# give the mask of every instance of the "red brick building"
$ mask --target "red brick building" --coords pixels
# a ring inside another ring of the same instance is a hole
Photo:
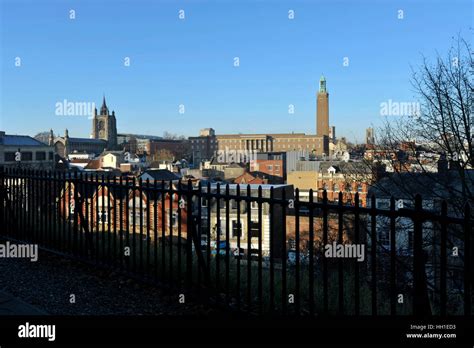
[[[184,139],[156,139],[150,140],[145,144],[145,151],[149,157],[155,160],[161,160],[169,158],[155,158],[154,156],[160,153],[170,153],[174,159],[178,160],[189,157],[191,153],[190,145],[188,140]]]
[[[317,177],[318,198],[320,201],[323,197],[323,191],[326,190],[330,202],[339,202],[339,192],[342,192],[344,204],[354,204],[355,194],[359,193],[359,201],[361,206],[366,206],[368,191],[371,183],[376,179],[372,169],[364,162],[325,162],[321,164]]]
[[[58,202],[61,215],[66,217],[69,221],[73,221],[74,211],[77,205],[81,204],[81,209],[89,230],[94,231],[127,231],[140,233],[140,225],[144,234],[149,234],[153,239],[155,228],[160,238],[163,229],[163,221],[166,236],[171,235],[178,236],[178,224],[179,214],[181,218],[181,237],[186,239],[187,227],[187,212],[185,203],[180,210],[177,193],[171,197],[167,192],[163,197],[159,191],[143,189],[131,189],[131,180],[127,188],[123,180],[123,185],[118,187],[103,186],[94,182],[87,184],[79,184],[76,193],[74,183],[67,182],[62,191]],[[79,228],[82,222],[78,217]]]

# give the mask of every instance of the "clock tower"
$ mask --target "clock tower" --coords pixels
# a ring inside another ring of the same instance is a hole
[[[329,95],[326,88],[326,80],[324,76],[321,76],[320,81],[319,87],[319,91],[317,95],[317,120],[316,124],[317,136],[329,136]]]
[[[92,131],[92,138],[106,140],[107,142],[107,150],[114,150],[117,146],[117,133],[115,112],[114,111],[110,114],[104,96],[102,105],[100,109],[100,114],[97,114],[97,110],[98,109],[94,108],[93,120]]]

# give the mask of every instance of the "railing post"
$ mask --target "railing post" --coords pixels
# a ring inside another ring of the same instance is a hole
[[[187,230],[186,243],[186,283],[189,288],[192,284],[192,245],[194,225],[193,226],[192,195],[192,191],[191,180],[189,180],[187,190],[187,225],[186,232]]]
[[[77,172],[74,172],[74,175],[72,180],[74,189],[73,196],[74,202],[73,223],[73,251],[74,255],[78,256],[78,223],[79,209],[80,209],[79,205],[78,186],[79,184]]]
[[[342,258],[339,258],[337,262],[338,276],[338,302],[337,315],[344,315],[344,282],[343,263]],[[343,212],[343,194],[340,190],[338,197],[339,201],[338,202],[338,228],[337,243],[341,246],[343,243],[343,223],[344,225],[343,217],[344,219]]]
[[[395,198],[391,195],[390,202],[390,313],[392,316],[396,315],[396,274],[397,270],[396,265],[396,225],[395,202]]]
[[[447,271],[447,225],[446,221],[447,213],[447,202],[443,200],[442,204],[441,215],[442,213],[441,222],[441,227],[440,258],[440,314],[442,317],[446,316],[447,298],[447,289],[446,285]]]
[[[413,234],[414,232],[413,243],[413,277],[414,287],[413,310],[413,314],[418,317],[430,315],[429,303],[426,284],[425,265],[423,246],[423,230],[422,226],[423,220],[421,214],[423,213],[422,206],[422,200],[421,195],[417,194],[415,198],[415,208],[413,221],[414,225]]]
[[[315,304],[314,297],[314,216],[313,191],[314,190],[310,189],[309,194],[309,305],[310,307],[309,312],[311,316],[314,316],[314,302]]]
[[[371,229],[371,289],[372,297],[371,299],[372,315],[376,316],[378,311],[377,308],[377,254],[377,221],[376,202],[376,198],[374,194],[372,194],[371,199],[370,225]]]
[[[355,314],[356,316],[360,314],[360,274],[359,265],[358,261],[355,262],[354,277],[354,287],[355,309]],[[360,220],[359,203],[360,205],[359,196],[359,192],[356,192],[355,197],[355,204],[354,225],[355,223],[354,230],[354,240],[355,244],[360,244]]]
[[[470,206],[470,204],[466,203],[464,211],[464,313],[467,317],[471,315],[471,283],[472,279],[471,268],[471,249],[472,247],[471,242],[471,238],[470,234],[472,233]]]
[[[324,255],[324,249],[328,242],[328,201],[327,192],[325,189],[323,192],[323,209],[322,207],[323,215],[323,244],[321,249],[323,250],[322,256],[323,268],[323,314],[328,315],[329,308],[328,289],[328,264],[327,259]]]
[[[5,176],[4,171],[4,167],[0,167],[0,226],[6,227],[4,216],[5,212],[5,192],[4,178]],[[3,227],[2,230],[3,232]]]

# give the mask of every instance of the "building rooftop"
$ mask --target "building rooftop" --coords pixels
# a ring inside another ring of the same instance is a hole
[[[105,144],[106,142],[105,140],[101,139],[82,138],[71,138],[70,136],[69,141],[71,143],[86,143]]]
[[[159,169],[155,170],[148,170],[143,174],[147,174],[149,175],[156,181],[163,181],[161,180],[168,181],[173,180],[177,180],[181,179],[177,175],[166,169]]]
[[[289,138],[298,137],[314,137],[321,138],[318,136],[313,134],[297,133],[269,133],[267,134],[230,134],[216,135],[217,139],[222,138],[220,139],[227,138],[234,138],[238,137],[243,139],[248,138],[262,137],[263,138],[268,136],[273,137],[281,137],[279,138],[285,137]]]
[[[236,190],[238,185],[239,186],[241,191],[247,189],[248,186],[252,190],[258,190],[259,187],[262,187],[262,190],[270,190],[273,186],[274,190],[276,188],[280,188],[292,186],[294,185],[282,184],[228,184],[230,190]],[[220,184],[221,189],[225,190],[227,186],[227,184]],[[217,183],[211,183],[211,188],[215,188],[217,187]]]
[[[113,155],[120,156],[124,155],[124,151],[119,150],[115,151],[116,150],[106,150],[108,151],[103,151],[102,156],[109,154]]]
[[[47,145],[29,136],[25,135],[3,135],[0,139],[0,145],[9,146],[47,146]]]
[[[474,170],[466,170],[464,179],[460,177],[460,173],[455,170],[451,170],[445,173],[395,173],[383,178],[370,188],[369,194],[375,194],[376,197],[389,197],[392,195],[397,199],[412,199],[416,194],[420,194],[424,200],[432,198],[452,200],[456,198],[462,197],[463,187],[464,182],[467,192],[474,192]],[[468,195],[471,200],[472,194]]]

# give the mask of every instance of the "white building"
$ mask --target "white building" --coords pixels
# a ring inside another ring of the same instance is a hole
[[[55,160],[55,150],[54,146],[49,146],[29,136],[23,135],[7,135],[4,131],[0,131],[0,167],[9,168],[26,168],[51,170],[54,168]]]

